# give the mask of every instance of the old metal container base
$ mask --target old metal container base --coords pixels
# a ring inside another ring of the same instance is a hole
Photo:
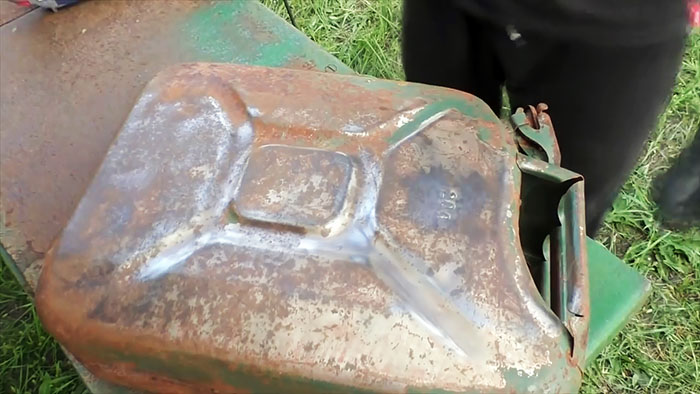
[[[212,64],[190,64],[167,69],[150,82],[136,104],[60,238],[47,256],[36,298],[41,319],[49,331],[96,376],[143,390],[166,392],[330,391],[335,390],[406,391],[573,392],[579,387],[588,316],[587,284],[556,305],[569,311],[555,314],[537,290],[520,247],[518,228],[521,173],[513,136],[483,102],[467,94],[437,87],[304,71]],[[571,242],[583,239],[581,231],[556,231]],[[586,253],[569,249],[556,264],[565,264],[571,252]]]

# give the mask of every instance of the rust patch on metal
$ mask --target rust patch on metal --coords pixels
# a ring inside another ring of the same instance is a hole
[[[44,325],[86,366],[103,378],[151,391],[164,387],[170,392],[288,390],[309,391],[307,385],[320,384],[318,391],[350,387],[382,391],[428,390],[509,392],[523,378],[545,392],[577,386],[581,372],[565,363],[567,330],[540,299],[516,239],[518,178],[514,146],[502,127],[494,125],[490,142],[478,137],[480,121],[440,102],[470,102],[476,112],[486,109],[463,93],[420,85],[394,84],[362,78],[292,70],[210,64],[190,64],[167,69],[150,82],[124,124],[56,246],[47,257],[36,300]],[[227,220],[232,204],[242,220]],[[289,231],[289,226],[303,227],[306,231]]]
[[[535,107],[530,105],[527,112],[528,123],[535,129],[543,129],[549,131],[549,139],[552,141],[556,141],[556,136],[554,127],[551,118],[547,113],[548,105],[544,103],[540,103]],[[557,143],[553,144],[553,153],[552,162],[558,166],[561,162],[561,154]]]
[[[546,112],[548,105],[544,103],[540,103],[536,106],[529,105],[526,109],[518,108],[515,114],[511,117],[511,121],[517,123],[513,125],[516,128],[517,140],[518,145],[529,155],[533,157],[539,157],[543,160],[554,164],[558,166],[561,161],[561,155],[551,118]]]
[[[266,145],[252,152],[240,184],[237,194],[234,198],[235,208],[239,215],[247,219],[305,228],[311,230],[325,225],[338,216],[346,200],[353,170],[351,159],[344,154],[315,149],[302,148],[280,145]]]
[[[301,58],[292,58],[287,65],[288,68],[298,69],[305,70],[316,70],[316,66],[312,61]],[[335,65],[328,65],[332,67]]]

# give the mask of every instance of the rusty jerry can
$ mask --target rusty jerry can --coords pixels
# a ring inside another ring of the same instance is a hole
[[[589,308],[581,177],[557,166],[551,155],[556,145],[523,122],[518,137],[477,97],[449,89],[365,77],[262,67],[197,63],[172,67],[158,74],[145,88],[63,232],[47,256],[35,299],[43,325],[84,365],[100,378],[141,391],[177,393],[214,392],[574,392],[580,385],[588,332]]]

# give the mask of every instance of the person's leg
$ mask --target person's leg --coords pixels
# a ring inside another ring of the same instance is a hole
[[[634,167],[645,142],[665,106],[672,89],[682,56],[684,43],[681,39],[640,47],[610,47],[580,43],[562,42],[523,32],[520,44],[510,41],[504,34],[495,41],[506,73],[506,84],[513,108],[543,102],[548,104],[562,155],[562,166],[585,176],[587,232],[593,236],[600,227],[605,213],[610,207],[623,182]]]
[[[453,6],[449,0],[405,0],[403,14],[402,58],[407,81],[449,87],[470,93],[480,98],[488,104],[498,116],[500,112],[502,98],[501,89],[503,75],[500,66],[496,61],[495,53],[484,36],[482,23],[468,16],[461,10]]]
[[[659,206],[659,214],[662,224],[672,228],[683,229],[694,227],[700,227],[700,130],[698,130],[693,141],[681,154],[669,171],[655,181],[655,199]]]

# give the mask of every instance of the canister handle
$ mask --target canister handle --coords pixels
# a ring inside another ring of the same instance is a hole
[[[551,309],[559,317],[571,336],[571,348],[570,361],[583,369],[587,344],[590,313],[588,268],[586,246],[584,187],[583,176],[559,167],[561,156],[551,118],[546,112],[548,105],[541,103],[536,106],[530,106],[526,109],[518,108],[511,118],[518,145],[522,153],[518,153],[518,165],[522,171],[554,183],[561,184],[564,191],[557,207],[558,225],[552,228],[543,245],[543,254],[548,263],[550,279],[545,290],[549,296]]]

